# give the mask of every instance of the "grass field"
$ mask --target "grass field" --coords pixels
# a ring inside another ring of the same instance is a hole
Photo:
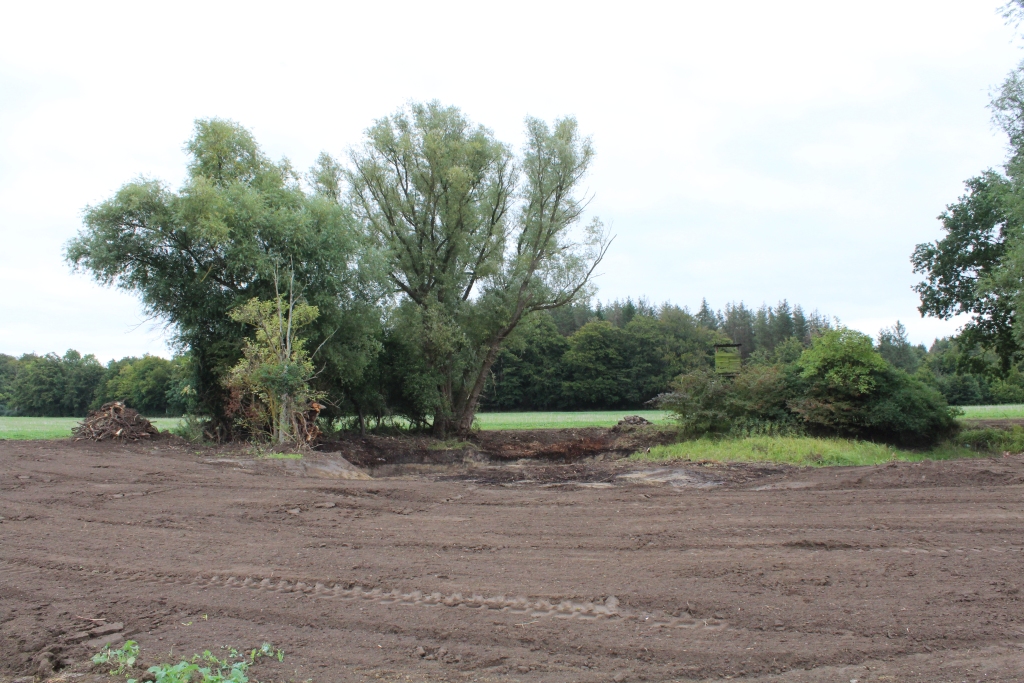
[[[1015,405],[964,406],[960,408],[965,412],[961,419],[995,419],[1024,418],[1024,405],[1019,404]]]
[[[657,424],[666,424],[670,421],[669,414],[663,411],[623,411],[564,412],[504,413],[477,414],[477,425],[483,430],[600,427],[611,427],[626,415],[637,414]],[[49,439],[69,437],[79,418],[0,417],[0,439]],[[154,418],[153,422],[161,431],[170,429],[178,424],[180,418]]]
[[[28,417],[0,417],[0,439],[52,439],[70,437],[74,427],[80,422],[81,418],[50,418]],[[154,418],[152,421],[157,428],[161,430],[171,429],[178,424],[179,418]]]
[[[626,415],[639,415],[656,424],[666,424],[670,422],[670,413],[663,411],[652,411],[622,410],[620,411],[563,412],[501,413],[481,413],[476,416],[477,423],[482,430],[566,428],[581,427],[609,427],[614,425]]]
[[[879,464],[893,460],[907,461],[940,460],[967,457],[977,457],[991,454],[958,445],[944,444],[925,452],[906,451],[882,444],[854,440],[804,437],[749,437],[737,439],[702,439],[663,446],[652,447],[649,452],[634,454],[633,459],[653,462],[675,460],[738,462],[771,462],[807,466],[846,466]]]

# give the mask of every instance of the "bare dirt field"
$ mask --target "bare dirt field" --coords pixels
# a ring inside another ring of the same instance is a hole
[[[504,463],[481,457],[463,464],[430,464],[449,450],[419,446],[419,456],[397,466],[361,441],[334,449],[373,467],[374,479],[361,479],[331,452],[293,460],[254,460],[242,451],[220,452],[168,441],[124,446],[53,441],[0,442],[0,680],[108,681],[88,660],[104,641],[138,640],[144,667],[226,645],[251,648],[266,640],[286,651],[284,662],[259,663],[251,672],[260,681],[660,681],[734,678],[750,681],[1024,681],[1024,532],[1024,457],[815,470],[765,465],[646,465],[605,457],[577,459],[584,446],[544,461],[516,461],[512,446]],[[536,442],[556,455],[558,439],[526,434],[506,441]]]

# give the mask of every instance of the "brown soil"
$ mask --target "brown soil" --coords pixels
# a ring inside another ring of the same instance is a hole
[[[1024,419],[1020,418],[1000,418],[996,419],[963,419],[962,421],[967,428],[989,428],[1004,429],[1008,430],[1020,426],[1024,426]]]
[[[480,431],[463,440],[455,439],[442,441],[426,436],[384,436],[351,434],[319,446],[318,451],[340,454],[353,464],[372,469],[384,466],[415,464],[449,464],[470,461],[508,461],[526,458],[560,462],[570,462],[599,455],[607,457],[625,456],[653,445],[671,442],[675,437],[674,429],[623,425],[609,429],[598,428]]]
[[[750,681],[1024,681],[1024,612],[1022,598],[1024,457],[851,468],[806,469],[778,466],[683,463],[659,466],[572,454],[539,462],[477,458],[448,466],[414,458],[405,466],[381,462],[373,480],[351,479],[353,472],[333,454],[312,454],[300,461],[255,460],[239,449],[225,454],[164,440],[124,445],[61,441],[0,443],[0,681],[58,669],[56,680],[108,681],[86,662],[104,640],[136,639],[145,665],[220,646],[253,647],[266,640],[285,649],[285,662],[259,663],[251,673],[260,681],[654,681],[735,678]],[[560,439],[532,434],[517,439],[555,449]],[[579,440],[623,437],[579,432]]]

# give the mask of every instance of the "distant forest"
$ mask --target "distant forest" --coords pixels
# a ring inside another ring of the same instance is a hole
[[[738,342],[747,364],[791,362],[823,331],[837,326],[829,317],[783,301],[774,306],[747,307],[743,302],[715,311],[704,301],[696,313],[669,303],[656,306],[644,298],[627,300],[570,306],[536,313],[525,321],[505,345],[491,371],[481,404],[485,411],[525,411],[629,409],[650,408],[649,401],[667,390],[675,376],[713,364],[713,344]],[[128,357],[103,365],[93,356],[69,351],[62,356],[26,354],[18,358],[0,353],[0,414],[35,416],[80,416],[107,401],[120,400],[150,416],[175,416],[190,411],[188,354],[169,360],[152,356]],[[905,328],[898,323],[878,333],[876,348],[888,362],[939,389],[951,405],[1024,402],[1024,377],[1016,365],[1005,374],[995,353],[978,348],[965,350],[957,337],[936,340],[930,348],[908,343]]]

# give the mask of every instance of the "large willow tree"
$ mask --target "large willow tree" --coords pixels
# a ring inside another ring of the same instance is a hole
[[[254,298],[274,299],[275,279],[284,272],[293,275],[298,294],[321,312],[305,333],[311,349],[320,349],[314,361],[321,370],[318,381],[336,389],[354,381],[367,359],[368,329],[379,319],[363,296],[364,284],[359,267],[361,233],[350,212],[338,201],[329,179],[337,174],[321,162],[311,173],[312,191],[306,191],[287,161],[271,162],[248,131],[231,121],[199,120],[186,147],[190,159],[187,180],[177,192],[156,180],[141,178],[124,185],[112,198],[85,210],[83,231],[66,245],[66,259],[101,282],[138,294],[150,315],[169,323],[181,348],[188,350],[193,372],[191,388],[197,394],[200,410],[210,417],[219,438],[228,436],[232,427],[224,379],[241,354],[248,326],[229,317],[229,311]]]
[[[526,142],[518,156],[484,127],[471,123],[459,109],[434,102],[412,105],[376,122],[367,132],[365,143],[352,152],[346,174],[353,211],[364,223],[382,259],[386,277],[400,299],[395,315],[411,333],[430,387],[434,433],[466,432],[471,426],[488,373],[508,335],[532,312],[568,305],[583,294],[609,243],[599,221],[580,225],[585,205],[578,188],[594,155],[590,140],[580,135],[574,118],[559,119],[551,126],[533,117],[526,120]]]

